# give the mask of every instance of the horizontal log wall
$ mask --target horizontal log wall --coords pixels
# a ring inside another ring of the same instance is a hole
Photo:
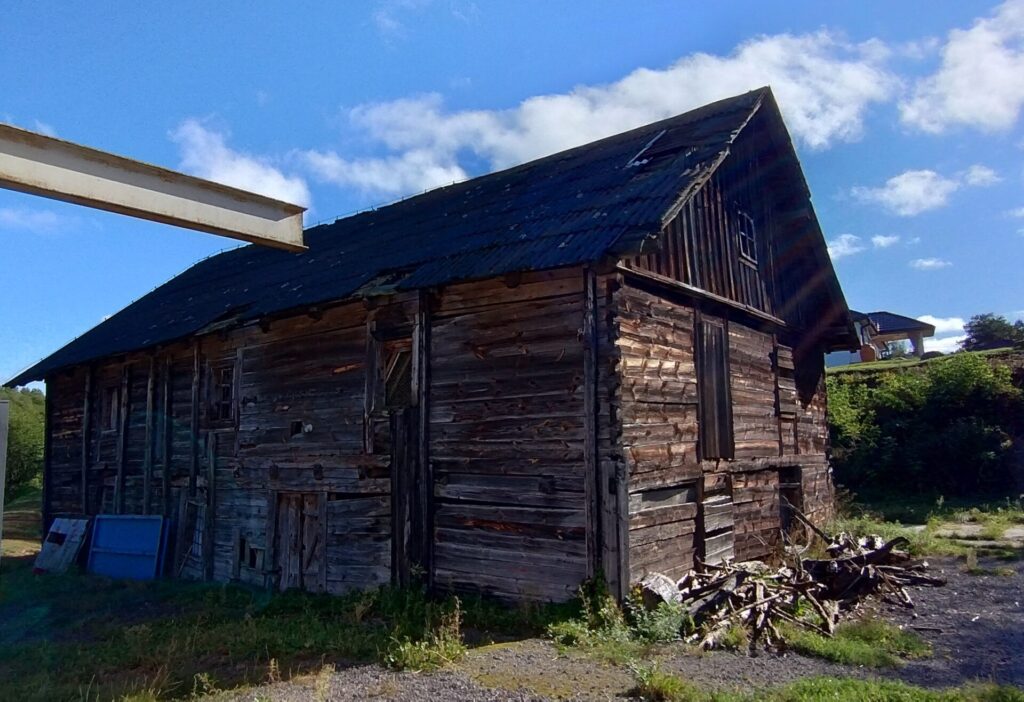
[[[626,285],[617,290],[613,299],[620,382],[618,397],[621,448],[629,475],[629,576],[634,581],[653,571],[679,576],[693,565],[697,527],[696,481],[702,473],[697,454],[697,389],[693,350],[694,309]]]
[[[430,325],[425,423],[432,505],[423,517],[432,547],[434,585],[521,599],[567,599],[584,579],[602,568],[618,589],[652,569],[677,574],[693,565],[702,533],[697,506],[711,483],[717,495],[731,487],[737,558],[767,553],[778,514],[778,469],[799,465],[804,507],[819,522],[832,514],[823,375],[762,332],[731,319],[728,325],[737,460],[700,462],[697,452],[697,382],[693,353],[694,307],[624,283],[620,275],[589,275],[575,269],[453,286],[437,292],[422,323]],[[47,514],[167,513],[179,547],[170,560],[173,574],[263,584],[275,580],[276,505],[281,493],[315,494],[322,515],[323,577],[309,587],[337,592],[387,583],[391,574],[391,457],[384,442],[368,446],[366,367],[370,335],[410,336],[419,317],[420,297],[410,295],[343,305],[93,364],[48,378],[50,436],[46,499]],[[234,367],[234,416],[214,417],[218,369]],[[120,400],[112,411],[107,400],[114,392]]]
[[[781,518],[778,468],[769,467],[752,470],[734,472],[732,482],[735,517],[734,529],[735,539],[734,554],[738,561],[768,557],[777,550],[780,539],[780,528]]]
[[[579,269],[554,273],[525,275],[511,282],[498,279],[446,288],[437,297],[432,313],[429,383],[429,456],[434,479],[434,583],[441,588],[481,591],[501,597],[560,601],[572,597],[588,573],[584,400],[584,275]]]
[[[778,415],[776,405],[776,381],[773,365],[774,341],[772,335],[754,330],[732,321],[729,326],[729,351],[735,456],[737,460],[767,456],[777,456],[781,453]]]
[[[675,577],[694,565],[694,558],[703,549],[724,549],[737,559],[769,557],[778,549],[781,520],[779,472],[793,466],[800,468],[803,505],[819,524],[830,516],[831,486],[825,454],[827,438],[823,383],[806,404],[798,400],[794,380],[792,351],[770,334],[731,318],[728,323],[730,385],[735,449],[735,460],[700,460],[698,453],[698,393],[693,351],[694,307],[648,290],[624,285],[612,296],[612,330],[616,351],[614,368],[620,382],[611,396],[613,432],[618,431],[622,457],[629,475],[629,573],[634,581],[655,570]],[[719,501],[733,528],[714,538],[735,541],[711,546],[701,543],[705,532],[717,533],[730,526],[700,514],[698,499],[708,500],[706,511],[719,521]],[[803,376],[813,376],[813,369],[804,368]]]

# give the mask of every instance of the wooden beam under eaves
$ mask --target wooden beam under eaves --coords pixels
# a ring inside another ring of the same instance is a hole
[[[126,158],[0,123],[0,187],[250,242],[293,251],[304,250],[302,220],[303,207]]]

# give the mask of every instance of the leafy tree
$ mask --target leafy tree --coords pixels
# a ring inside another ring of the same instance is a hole
[[[5,495],[8,499],[13,498],[20,488],[33,484],[38,484],[41,479],[43,464],[44,430],[44,394],[38,390],[15,390],[0,388],[0,399],[10,400],[6,485]]]
[[[1009,367],[993,366],[975,354],[955,354],[914,369],[873,374],[839,374],[828,376],[830,433],[837,481],[852,489],[883,489],[948,494],[981,494],[1012,490],[1016,442],[1024,440],[1024,394],[1013,383]]]
[[[989,313],[973,316],[965,325],[966,339],[960,344],[964,350],[980,350],[1011,346],[1017,346],[1024,345],[1024,321],[1019,320],[1012,324],[1004,317]]]

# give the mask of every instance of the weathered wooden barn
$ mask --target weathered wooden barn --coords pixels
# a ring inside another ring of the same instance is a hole
[[[602,574],[617,593],[651,570],[677,575],[698,561],[758,557],[777,547],[784,496],[819,521],[831,511],[822,352],[858,343],[794,151],[771,91],[760,89],[600,141],[307,230],[308,251],[298,254],[248,246],[203,260],[12,380],[12,386],[43,378],[48,386],[44,517],[106,513],[163,514],[170,525],[169,575],[333,592],[423,578],[431,585],[521,599],[568,599],[584,579]]]

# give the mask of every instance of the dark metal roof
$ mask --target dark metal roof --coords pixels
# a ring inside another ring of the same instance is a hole
[[[385,207],[307,229],[305,252],[291,253],[250,245],[205,259],[9,381],[12,386],[43,378],[55,370],[94,359],[166,343],[192,335],[222,321],[240,323],[310,305],[349,298],[387,278],[397,290],[415,289],[515,272],[583,264],[636,250],[645,237],[656,235],[673,205],[700,187],[728,151],[730,144],[766,99],[777,112],[770,90],[764,87],[665,120],[496,173],[448,186]],[[662,131],[649,158],[633,158]]]
[[[932,336],[935,332],[934,326],[912,318],[885,311],[877,311],[866,313],[853,312],[852,314],[866,316],[875,326],[880,334],[887,334],[917,332],[922,332],[924,336]]]

